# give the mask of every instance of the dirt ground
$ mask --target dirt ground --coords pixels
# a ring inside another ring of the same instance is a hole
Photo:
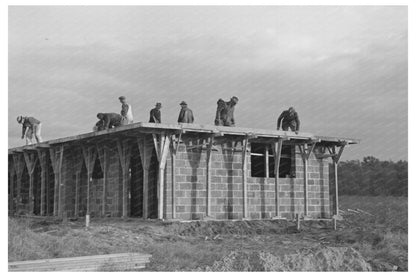
[[[83,219],[71,220],[65,224],[57,220],[35,219],[9,219],[9,261],[102,254],[129,252],[142,252],[152,254],[152,258],[144,271],[407,271],[407,217],[405,226],[400,222],[381,223],[372,213],[364,210],[350,209],[345,206],[342,211],[344,220],[339,222],[335,231],[331,221],[303,221],[299,231],[296,227],[296,222],[280,220],[276,221],[200,221],[186,222],[130,219],[93,218],[89,229],[85,228]],[[24,254],[18,247],[25,249],[23,240],[26,240],[28,245]],[[40,244],[37,248],[32,245]]]

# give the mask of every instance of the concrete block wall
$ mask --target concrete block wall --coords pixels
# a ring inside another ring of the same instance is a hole
[[[242,151],[230,151],[231,144],[216,145],[217,151],[212,151],[211,162],[211,216],[217,219],[241,219],[243,215]],[[206,150],[201,148],[189,149],[194,145],[202,142],[195,140],[186,142],[179,147],[176,157],[176,217],[187,220],[204,218],[206,214]],[[308,162],[308,215],[319,218],[326,218],[330,217],[329,194],[329,183],[328,160],[317,160],[314,151]],[[251,163],[250,154],[247,152],[247,175],[248,217],[252,219],[263,219],[275,216],[275,178],[267,178],[251,177]],[[304,176],[303,161],[299,152],[295,152],[294,166],[296,170],[296,178],[280,178],[280,208],[281,216],[293,219],[296,213],[304,214]],[[170,157],[167,163],[165,179],[166,183],[164,197],[164,216],[172,219],[172,203],[171,162]]]

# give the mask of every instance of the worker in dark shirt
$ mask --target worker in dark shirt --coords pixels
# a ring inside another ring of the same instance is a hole
[[[122,117],[120,114],[114,113],[98,113],[97,116],[98,119],[100,119],[96,124],[97,130],[98,130],[102,129],[103,130],[121,126]]]
[[[282,112],[277,121],[277,130],[279,130],[281,125],[284,131],[287,131],[290,127],[291,131],[295,131],[297,135],[299,130],[300,124],[299,118],[297,113],[293,107],[290,107],[289,109]]]
[[[33,143],[32,139],[34,134],[37,143],[38,143],[42,142],[41,133],[41,122],[33,117],[28,117],[18,116],[17,119],[18,123],[23,125],[22,126],[22,134],[21,139],[24,139],[26,136],[26,145],[31,144]]]
[[[187,107],[187,103],[184,101],[183,100],[180,104],[181,108],[178,119],[178,123],[193,123],[194,121],[193,113],[192,110]]]
[[[239,99],[235,96],[233,96],[230,100],[229,102],[225,102],[224,100],[220,99],[217,101],[217,108],[215,122],[214,120],[215,125],[224,126],[235,126],[234,114],[234,110],[235,106],[238,102]]]
[[[160,108],[161,110],[162,104],[160,103],[156,103],[155,109],[154,107],[150,112],[150,117],[149,122],[152,123],[161,123],[161,113]]]

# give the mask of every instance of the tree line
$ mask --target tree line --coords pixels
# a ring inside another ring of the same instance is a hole
[[[362,161],[358,160],[352,160],[340,162],[338,166],[339,195],[360,195],[383,196],[408,196],[408,162],[400,160],[396,162],[390,161],[381,161],[374,157],[370,156],[368,157],[364,157]],[[334,181],[333,167],[330,165],[330,181],[332,185]]]

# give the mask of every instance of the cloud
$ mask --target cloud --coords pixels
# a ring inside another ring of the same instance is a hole
[[[348,157],[358,157],[369,154],[381,157],[407,158],[407,147],[385,153],[383,136],[400,145],[407,145],[407,89],[407,26],[402,16],[404,9],[326,9],[327,17],[318,16],[319,9],[280,9],[243,11],[255,23],[244,19],[239,10],[227,10],[227,17],[220,17],[224,10],[219,9],[218,21],[204,16],[211,13],[195,13],[184,18],[174,13],[164,17],[154,17],[154,13],[145,14],[140,24],[128,13],[127,19],[113,20],[114,25],[106,31],[96,21],[87,28],[88,32],[61,22],[66,32],[37,26],[40,32],[47,29],[52,43],[41,42],[32,44],[18,43],[26,40],[24,25],[12,24],[12,35],[9,59],[9,146],[20,144],[15,139],[15,114],[31,114],[45,122],[43,130],[46,138],[55,138],[90,131],[98,111],[118,112],[120,108],[117,97],[125,94],[133,107],[136,121],[147,121],[148,113],[156,101],[163,101],[163,122],[172,123],[176,121],[180,100],[187,100],[194,111],[197,123],[212,123],[217,99],[236,95],[241,99],[236,109],[237,126],[274,129],[279,113],[289,106],[295,106],[300,113],[302,130],[318,134],[363,138],[363,143]],[[213,22],[209,27],[200,22]],[[71,32],[75,32],[74,39],[70,42]],[[96,13],[96,20],[105,20]],[[16,20],[19,14],[15,13],[11,16]],[[388,22],[383,21],[386,17],[390,18]],[[89,39],[79,39],[88,35]]]

